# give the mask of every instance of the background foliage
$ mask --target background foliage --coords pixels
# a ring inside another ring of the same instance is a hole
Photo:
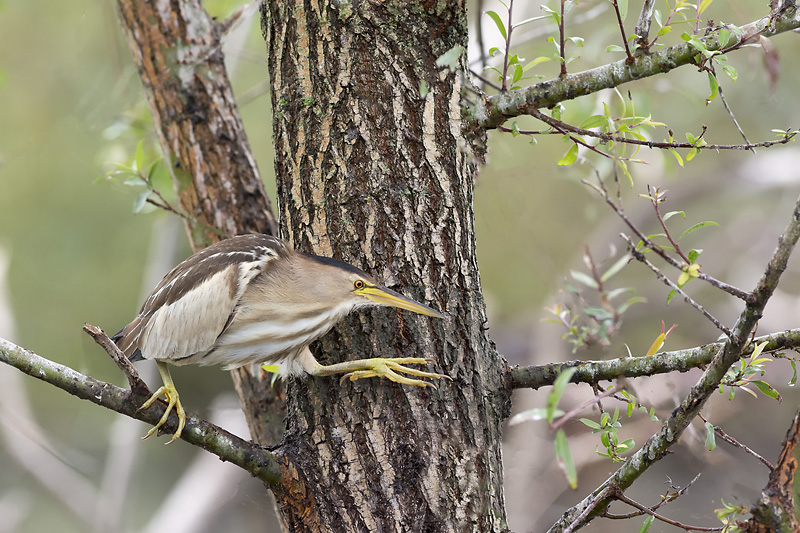
[[[116,163],[130,162],[142,136],[148,158],[155,158],[150,121],[136,74],[119,31],[113,3],[83,0],[26,2],[0,2],[0,200],[0,267],[7,263],[0,313],[0,335],[53,359],[106,380],[124,384],[115,367],[79,329],[87,321],[113,332],[129,321],[158,277],[189,252],[178,221],[166,213],[132,214],[137,190],[99,180]],[[476,187],[476,213],[480,264],[494,341],[513,364],[532,364],[574,358],[602,358],[645,352],[665,322],[679,324],[666,343],[670,350],[714,341],[719,332],[677,300],[664,307],[667,290],[638,265],[631,265],[615,278],[617,285],[634,287],[649,303],[636,305],[610,348],[572,354],[558,326],[540,321],[549,315],[543,308],[569,297],[559,293],[570,269],[587,270],[581,259],[587,244],[597,261],[614,258],[622,225],[581,181],[609,164],[594,157],[565,168],[555,165],[569,147],[557,136],[542,138],[532,147],[528,137],[492,132],[488,162]],[[179,508],[179,498],[160,508],[163,499],[189,497],[172,483],[203,460],[175,444],[167,448],[137,441],[147,428],[68,397],[61,392],[0,367],[0,527],[0,531],[86,531],[106,500],[86,501],[83,513],[43,486],[23,463],[18,448],[45,450],[32,460],[46,469],[45,456],[66,467],[63,480],[76,503],[94,490],[106,499],[128,491],[120,512],[125,529],[144,529],[157,508],[165,521]],[[689,246],[704,249],[703,270],[747,290],[754,284],[798,193],[798,151],[792,144],[754,153],[702,153],[682,169],[668,152],[639,152],[649,164],[634,166],[635,187],[625,191],[627,211],[643,228],[657,231],[650,204],[638,197],[649,183],[669,190],[667,210],[684,210],[687,219],[672,218],[680,230],[706,219],[721,223],[688,236]],[[696,522],[726,501],[749,504],[767,479],[766,469],[721,444],[713,453],[703,450],[704,430],[700,426],[679,451],[644,476],[651,484],[640,489],[640,501],[656,501],[668,477],[683,485],[702,472],[691,496],[673,503],[670,510]],[[512,530],[543,528],[577,499],[552,461],[552,435],[540,426],[525,424],[508,429],[506,446],[507,494]],[[730,54],[740,78],[734,83],[721,76],[725,96],[752,141],[772,139],[771,129],[800,126],[795,34],[772,39],[781,59],[780,76],[773,92],[760,48]],[[638,112],[666,124],[679,136],[708,125],[708,142],[741,143],[718,98],[706,107],[707,76],[689,67],[620,88],[624,97],[630,90]],[[257,19],[250,19],[226,46],[226,54],[248,133],[269,192],[273,190],[268,95],[258,89],[267,76]],[[781,391],[784,402],[738,394],[732,403],[721,395],[707,410],[714,422],[773,460],[798,398],[788,386],[789,363],[771,362],[769,381]],[[226,465],[204,475],[218,484],[221,512],[208,508],[207,532],[220,523],[243,532],[273,510],[260,485]],[[212,369],[183,368],[174,374],[189,409],[246,432],[227,373]],[[567,33],[585,38],[585,47],[568,49],[579,58],[569,64],[570,73],[623,57],[605,50],[620,39],[609,1],[583,1],[574,8]],[[614,466],[593,453],[599,440],[577,421],[565,427],[578,464],[580,488],[594,487]],[[787,272],[761,323],[761,334],[796,326],[800,277],[795,266]],[[666,414],[696,376],[692,374],[636,380],[640,399]],[[553,52],[545,37],[556,34],[553,24],[540,20],[517,30],[512,51],[529,60]],[[768,7],[745,0],[713,3],[707,16],[737,24],[765,15]],[[577,122],[620,100],[608,91],[566,104],[565,120]],[[739,305],[699,285],[690,292],[728,325],[738,315]],[[643,415],[620,435],[640,442],[657,427]],[[544,405],[546,392],[518,392],[514,411]],[[120,465],[124,456],[133,464],[130,483],[108,477],[108,464]],[[484,49],[503,45],[495,24],[483,16]],[[542,62],[529,72],[550,79],[559,73],[554,62]],[[515,20],[541,14],[537,3],[517,4]],[[206,8],[222,17],[238,6],[235,2],[207,2]],[[504,13],[501,4],[487,1],[469,12],[474,22],[482,9]],[[592,393],[569,390],[564,401],[577,404]],[[27,404],[46,437],[25,422]],[[591,530],[619,531],[619,525],[595,522]],[[519,129],[541,129],[534,119],[522,120]],[[687,26],[659,40],[676,43]],[[665,127],[652,134],[657,141],[667,137]],[[469,56],[478,62],[479,48],[473,45]],[[629,27],[640,6],[630,7]]]

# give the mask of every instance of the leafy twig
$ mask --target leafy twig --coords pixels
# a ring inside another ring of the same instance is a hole
[[[772,471],[775,467],[765,458],[747,446],[741,443],[727,433],[719,426],[711,425],[715,433],[722,439],[737,448],[738,448],[751,455],[761,462]],[[697,415],[705,424],[710,424],[706,418],[701,414]]]
[[[729,338],[732,334],[731,330],[722,324],[703,307],[682,290],[678,285],[673,282],[667,277],[654,265],[646,259],[643,253],[637,250],[634,244],[627,235],[621,234],[624,240],[628,243],[630,252],[634,258],[645,265],[655,274],[656,278],[668,286],[684,299],[688,304],[696,309]]]
[[[529,114],[556,129],[558,133],[570,133],[597,138],[605,142],[615,142],[648,147],[649,148],[672,149],[695,148],[702,150],[750,150],[761,147],[770,147],[782,144],[786,144],[794,139],[798,132],[791,130],[787,130],[784,136],[774,141],[763,141],[758,143],[738,144],[709,144],[699,145],[689,142],[675,142],[640,140],[586,129],[574,126],[546,115],[538,109],[534,109]],[[516,130],[521,134],[537,134],[542,133],[537,131],[528,132],[523,130]]]

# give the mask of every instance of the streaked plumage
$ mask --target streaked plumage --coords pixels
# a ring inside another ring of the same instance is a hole
[[[250,364],[281,364],[285,372],[319,375],[347,372],[351,379],[380,376],[402,383],[424,386],[430,383],[401,376],[392,370],[423,377],[439,378],[443,376],[403,367],[402,364],[425,364],[425,359],[368,359],[324,367],[315,360],[307,346],[331,329],[338,321],[355,308],[373,305],[389,305],[436,317],[443,317],[438,312],[382,286],[362,270],[341,261],[293,251],[284,241],[267,235],[244,235],[222,241],[191,256],[166,275],[145,302],[138,316],[112,338],[130,360],[152,359],[157,361],[165,384],[144,406],[151,404],[159,394],[166,393],[169,403],[176,405],[181,419],[182,409],[165,363],[173,365],[222,365],[228,369]],[[167,420],[169,409],[161,422],[148,436]],[[180,435],[183,419],[174,439]]]

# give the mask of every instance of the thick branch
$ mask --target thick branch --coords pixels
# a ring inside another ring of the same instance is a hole
[[[578,383],[593,383],[623,377],[639,377],[674,372],[684,372],[711,363],[714,356],[724,345],[723,341],[694,348],[659,353],[651,356],[639,357],[626,357],[603,361],[571,361],[524,367],[514,367],[509,370],[513,388],[528,388],[537,389],[543,386],[552,385],[558,375],[567,368],[576,368],[572,381]],[[767,342],[764,352],[769,352],[800,347],[800,328],[755,338],[741,354],[748,355],[756,343]]]
[[[143,403],[149,391],[132,392],[80,373],[72,369],[49,360],[4,339],[0,339],[0,361],[10,365],[28,375],[55,386],[73,395],[129,417],[154,425],[159,421],[166,407],[162,402],[157,402],[147,409],[140,411],[136,408]],[[273,454],[258,445],[240,438],[204,420],[187,415],[186,426],[181,437],[185,441],[215,454],[222,460],[236,465],[262,480],[274,490],[280,490],[281,467]],[[163,431],[171,432],[175,430],[177,417],[173,414]]]
[[[487,97],[475,107],[475,121],[478,126],[489,129],[496,128],[508,119],[522,115],[530,115],[536,109],[550,107],[560,102],[591,94],[607,88],[617,87],[625,83],[668,72],[678,67],[693,63],[698,51],[687,43],[667,48],[651,54],[637,57],[634,64],[628,65],[625,59],[578,73],[547,81],[522,89],[506,91]],[[800,28],[800,10],[790,8],[776,17],[772,26],[772,19],[766,17],[741,27],[744,42],[759,35],[767,37]],[[718,34],[715,32],[701,39],[709,51],[720,50]]]
[[[578,504],[567,511],[551,528],[550,532],[578,529],[607,508],[613,497],[596,498],[598,494],[604,493],[608,487],[615,486],[624,491],[651,466],[666,454],[667,450],[680,439],[681,434],[702,409],[708,399],[717,389],[729,367],[745,353],[749,338],[762,314],[764,307],[774,291],[800,235],[800,199],[798,199],[789,222],[768,265],[754,292],[755,300],[747,304],[732,330],[733,335],[717,352],[701,377],[681,403],[664,422],[660,431],[654,435],[618,470],[591,494]]]

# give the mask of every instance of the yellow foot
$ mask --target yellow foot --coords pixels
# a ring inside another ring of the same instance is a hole
[[[377,377],[384,377],[390,380],[401,384],[437,388],[433,383],[407,377],[401,374],[406,374],[422,378],[437,379],[451,379],[450,377],[442,374],[427,372],[408,367],[402,365],[425,365],[434,361],[422,358],[371,358],[325,366],[320,365],[314,375],[329,375],[337,373],[347,372],[340,380],[340,383],[347,379],[354,381],[358,379]]]
[[[157,390],[138,410],[142,410],[151,406],[163,393],[168,404],[164,413],[159,421],[142,439],[144,440],[157,433],[160,427],[166,423],[173,408],[175,409],[179,422],[177,431],[173,435],[171,440],[165,444],[169,444],[176,440],[180,437],[185,425],[186,419],[186,415],[179,398],[178,393],[171,378],[168,368],[164,363],[158,362],[158,368],[165,384]]]

